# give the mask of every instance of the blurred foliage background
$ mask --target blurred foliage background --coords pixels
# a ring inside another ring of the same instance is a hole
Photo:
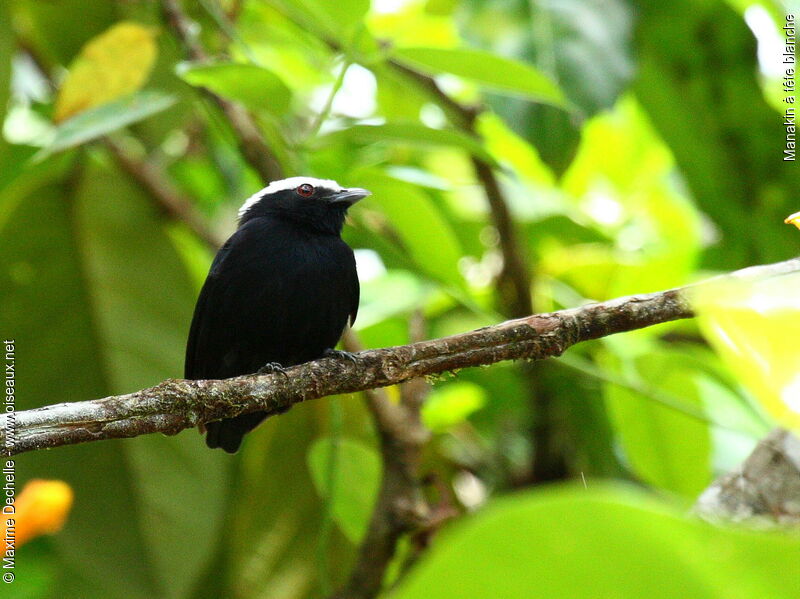
[[[6,108],[0,152],[0,333],[17,341],[18,410],[129,392],[182,374],[183,350],[194,302],[213,255],[213,244],[233,231],[240,202],[266,184],[241,153],[234,129],[205,89],[245,107],[286,175],[307,174],[372,189],[374,196],[353,209],[344,237],[357,251],[363,294],[356,331],[367,348],[408,343],[409,317],[421,313],[431,339],[502,321],[526,305],[538,312],[686,284],[710,274],[792,257],[799,241],[782,219],[798,209],[800,178],[794,163],[782,162],[781,58],[784,15],[800,6],[776,1],[722,0],[203,0],[183,3],[210,61],[192,61],[154,0],[17,0],[0,4],[0,107]],[[694,322],[681,322],[591,342],[539,365],[503,364],[433,381],[422,415],[432,434],[423,465],[431,497],[455,516],[419,559],[413,543],[402,543],[389,576],[396,597],[798,597],[798,539],[712,528],[682,515],[714,476],[735,466],[774,423],[704,341]],[[258,428],[235,457],[208,450],[193,430],[170,438],[157,435],[35,452],[17,459],[20,482],[34,478],[62,479],[74,490],[74,506],[63,531],[20,548],[13,597],[320,598],[346,580],[381,477],[376,433],[359,397],[333,397],[298,406]],[[500,239],[474,159],[491,166],[507,201],[531,293],[520,305],[497,281],[503,269]],[[167,211],[143,173],[185,203]],[[556,456],[545,471],[536,471],[536,450]],[[578,482],[553,489],[538,482],[574,478]]]

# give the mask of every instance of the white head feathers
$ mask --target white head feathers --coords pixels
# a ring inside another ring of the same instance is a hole
[[[339,190],[343,188],[334,180],[317,179],[310,177],[301,177],[292,177],[272,182],[266,187],[255,193],[246,200],[238,211],[238,215],[240,218],[255,204],[265,195],[285,190],[294,189],[303,184],[309,184],[315,187],[320,187],[333,190]]]

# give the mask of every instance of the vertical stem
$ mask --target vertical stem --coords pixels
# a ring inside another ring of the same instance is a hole
[[[341,68],[322,109],[314,121],[307,136],[309,140],[317,136],[322,126],[329,116],[331,111],[334,100],[343,83],[347,71],[352,63],[344,56]]]

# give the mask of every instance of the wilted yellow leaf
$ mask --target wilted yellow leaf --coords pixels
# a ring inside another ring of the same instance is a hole
[[[769,414],[784,426],[800,431],[800,274],[795,273],[758,281],[745,281],[727,280],[702,286],[694,299],[694,305],[698,313],[701,329],[723,359]]]
[[[60,89],[56,102],[54,120],[60,122],[87,109],[135,92],[145,83],[153,67],[157,53],[155,38],[156,29],[131,22],[120,22],[88,42],[70,65],[69,72]]]

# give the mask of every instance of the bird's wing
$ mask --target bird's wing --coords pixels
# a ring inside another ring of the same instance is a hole
[[[184,375],[185,379],[211,378],[213,368],[209,368],[208,359],[208,352],[205,346],[211,333],[210,328],[214,314],[219,309],[220,289],[219,277],[215,276],[214,272],[225,259],[230,251],[233,237],[218,252],[212,263],[209,274],[200,292],[195,308],[188,338],[185,358]]]
[[[287,289],[287,270],[280,260],[270,260],[273,248],[263,245],[271,243],[280,244],[280,239],[258,230],[257,223],[251,221],[234,234],[216,256],[197,302],[188,340],[185,365],[185,377],[192,379],[226,378],[255,372],[268,361],[281,361],[281,351],[290,325],[287,318],[288,303],[284,295]]]
[[[360,298],[360,285],[355,264],[355,258],[353,258],[353,267],[351,273],[351,280],[349,285],[350,297],[349,325],[352,327],[356,319],[358,311]]]
[[[187,346],[185,376],[192,379],[225,378],[254,372],[269,361],[288,366],[319,357],[324,349],[334,347],[347,323],[355,321],[359,299],[359,284],[352,250],[341,239],[297,237],[297,232],[280,222],[270,222],[266,219],[254,219],[242,225],[216,257],[198,300]]]
[[[217,255],[198,299],[187,346],[185,372],[189,379],[225,378],[255,372],[265,364],[274,362],[289,366],[320,357],[325,350],[335,346],[348,320],[354,321],[358,310],[359,286],[353,252],[342,240],[328,236],[312,237],[280,221],[258,218],[245,222]],[[242,436],[259,423],[265,414],[256,412],[206,424],[208,445],[234,452],[240,445]]]

